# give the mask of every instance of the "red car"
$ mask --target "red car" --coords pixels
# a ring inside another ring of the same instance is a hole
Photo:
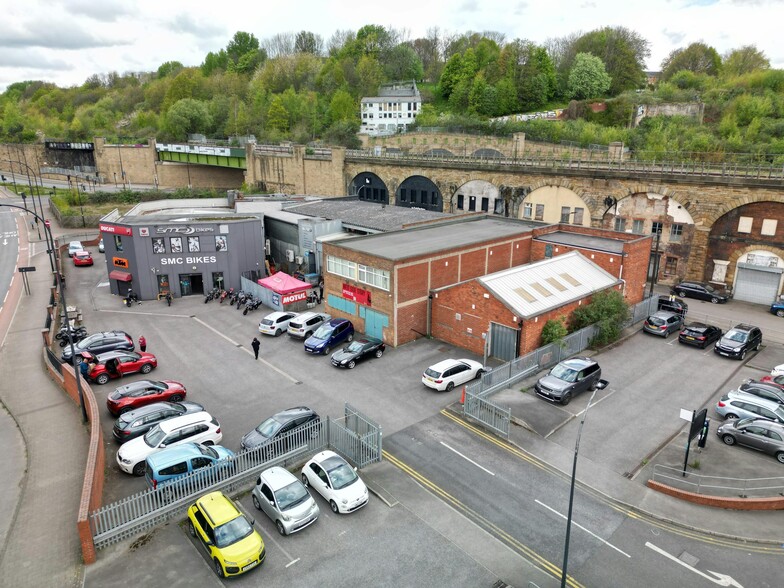
[[[72,258],[75,266],[92,266],[94,262],[90,252],[84,250],[80,250],[75,252]]]
[[[119,387],[107,397],[107,408],[112,415],[117,416],[142,406],[161,401],[178,402],[186,397],[186,389],[182,383],[168,380],[160,381],[142,380]]]
[[[147,374],[157,367],[157,358],[152,353],[117,350],[108,352],[95,356],[97,363],[87,375],[87,379],[98,384],[105,384],[111,379],[118,378],[124,375],[139,372]],[[93,357],[89,352],[82,352],[82,359],[89,362]]]
[[[784,388],[784,376],[776,376],[768,375],[761,378],[760,381],[763,382],[773,384],[778,386]]]

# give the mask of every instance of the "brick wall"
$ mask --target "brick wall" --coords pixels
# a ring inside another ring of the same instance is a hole
[[[418,298],[426,297],[429,291],[428,284],[429,264],[426,260],[422,262],[410,265],[402,266],[398,266],[396,271],[397,297],[397,303],[402,304]],[[376,265],[372,261],[369,265]]]
[[[730,498],[697,494],[679,489],[648,479],[647,486],[652,489],[677,498],[686,501],[705,506],[737,510],[784,510],[784,498],[780,497],[762,498]]]

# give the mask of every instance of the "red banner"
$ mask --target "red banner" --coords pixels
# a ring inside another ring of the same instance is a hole
[[[131,228],[104,224],[100,223],[99,226],[99,231],[106,233],[117,234],[129,236],[132,236],[132,232]]]
[[[301,291],[299,292],[291,293],[282,295],[281,300],[283,305],[290,304],[299,301],[307,299],[307,291]]]
[[[343,298],[368,306],[371,306],[371,292],[367,290],[345,283],[342,286],[342,294]]]

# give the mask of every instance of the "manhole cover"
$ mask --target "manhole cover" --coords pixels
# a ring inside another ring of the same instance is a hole
[[[699,561],[698,558],[684,551],[680,554],[679,559],[690,566],[695,567]]]

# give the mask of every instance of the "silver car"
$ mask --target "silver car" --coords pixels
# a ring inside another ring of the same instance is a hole
[[[284,536],[301,530],[315,522],[320,514],[318,506],[305,487],[296,477],[287,470],[281,467],[276,466],[263,471],[260,475],[255,486],[252,491],[252,498],[254,506],[265,513],[275,524],[280,534]]]
[[[647,318],[644,322],[643,327],[643,331],[667,338],[671,333],[680,331],[683,326],[683,317],[679,314],[669,311],[664,311],[660,310]]]
[[[715,408],[716,412],[721,416],[727,419],[731,419],[762,418],[784,424],[784,407],[774,402],[760,398],[755,396],[734,390],[720,398]]]
[[[717,434],[726,445],[742,445],[775,456],[780,463],[784,464],[784,426],[765,419],[756,419],[748,418],[723,424],[717,430]]]

